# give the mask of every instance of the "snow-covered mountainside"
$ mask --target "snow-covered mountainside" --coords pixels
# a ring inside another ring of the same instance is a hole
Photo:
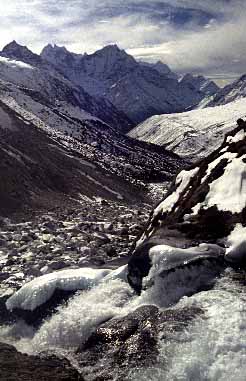
[[[246,116],[246,99],[241,99],[222,106],[212,107],[194,110],[187,112],[174,114],[155,116],[148,119],[130,131],[129,136],[141,140],[162,146],[178,154],[183,157],[196,161],[212,152],[215,148],[219,146],[223,140],[224,134],[234,128],[238,118]]]
[[[156,63],[152,63],[141,61],[138,62],[143,66],[151,67],[158,71],[159,73],[164,75],[171,79],[177,79],[180,77],[176,73],[172,71],[168,65],[163,63],[163,62],[159,60]]]
[[[202,92],[205,96],[211,96],[218,92],[219,91],[219,87],[213,81],[208,79],[201,75],[195,76],[191,74],[188,73],[181,78],[180,82],[183,86],[185,83],[188,87],[189,85],[191,89]]]
[[[49,44],[45,47],[41,53],[42,58],[51,63],[75,83],[81,86],[92,95],[101,96],[116,82],[130,71],[136,68],[138,65],[134,58],[129,55],[124,51],[119,49],[116,45],[109,45],[98,51],[93,54],[87,55],[88,54],[75,56],[64,47],[53,46]]]
[[[232,83],[226,86],[222,89],[217,92],[212,98],[210,97],[201,101],[199,107],[206,107],[222,105],[227,104],[235,100],[238,100],[246,97],[246,75],[243,75]]]
[[[104,96],[118,109],[122,111],[135,123],[139,123],[151,115],[183,111],[188,107],[194,106],[200,102],[209,91],[209,86],[205,92],[196,86],[192,86],[188,83],[177,80],[177,76],[171,72],[167,66],[160,62],[150,65],[137,61],[123,50],[121,50],[115,45],[110,45],[90,55],[75,55],[69,52],[63,47],[48,45],[42,50],[41,57],[55,66],[68,78],[73,82],[81,86],[89,93],[94,96]]]
[[[60,102],[65,102],[73,106],[77,107],[109,124],[114,128],[123,132],[128,131],[132,123],[127,116],[114,107],[108,100],[100,98],[96,98],[90,95],[81,87],[72,82],[61,73],[52,65],[45,61],[38,55],[33,53],[27,48],[18,44],[15,41],[6,45],[0,54],[0,78],[4,80],[37,92],[43,97],[43,103],[48,103],[52,102],[53,106],[57,105]],[[47,102],[48,97],[49,101]]]
[[[63,202],[69,203],[84,197],[91,199],[95,197],[132,200],[138,198],[139,188],[150,181],[170,179],[180,166],[184,165],[183,161],[175,155],[150,144],[135,141],[121,134],[104,122],[81,109],[78,104],[74,105],[66,100],[60,86],[58,88],[58,98],[52,99],[43,92],[42,79],[33,67],[24,63],[4,58],[0,58],[2,65],[0,63],[0,131],[1,137],[0,152],[1,156],[0,165],[1,178],[6,180],[0,184],[0,210],[3,215],[30,208],[49,207],[53,204],[59,205]],[[27,78],[30,74],[30,82],[37,88],[27,88]],[[47,88],[54,86],[52,81]],[[25,79],[25,88],[22,84]],[[35,78],[39,81],[35,84]]]
[[[145,284],[150,284],[154,282],[163,282],[170,272],[189,265],[196,265],[205,260],[220,261],[225,254],[224,259],[230,263],[245,263],[246,257],[245,249],[246,241],[246,145],[246,124],[244,121],[243,126],[236,128],[226,135],[222,145],[196,166],[196,164],[188,171],[184,170],[179,173],[166,198],[155,208],[151,214],[149,222],[144,232],[137,242],[135,249],[129,263],[129,282],[139,291],[142,286],[142,278],[150,274]]]

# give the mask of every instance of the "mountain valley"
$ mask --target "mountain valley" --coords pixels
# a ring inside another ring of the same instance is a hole
[[[4,47],[0,53],[0,366],[0,380],[41,381],[53,380],[110,381],[140,381],[187,380],[204,381],[243,380],[245,373],[245,340],[246,186],[246,116],[245,76],[220,90],[214,82],[200,75],[174,73],[164,62],[148,62],[137,60],[116,45],[108,45],[92,54],[78,54],[53,44],[47,44],[39,55],[14,41]]]

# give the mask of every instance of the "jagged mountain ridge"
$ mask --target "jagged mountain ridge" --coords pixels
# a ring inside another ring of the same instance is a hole
[[[172,71],[168,65],[163,63],[163,62],[159,60],[155,63],[151,63],[143,61],[139,61],[139,63],[143,66],[151,67],[158,71],[159,73],[164,75],[171,79],[177,79],[180,77],[176,73]]]
[[[207,100],[205,99],[201,102],[200,107],[202,108],[206,107],[210,107],[228,104],[229,103],[233,101],[241,99],[246,97],[246,74],[241,76],[239,78],[218,91],[213,97],[208,97]]]
[[[90,95],[80,86],[73,83],[51,64],[38,55],[33,53],[27,47],[19,45],[15,41],[5,46],[0,54],[1,78],[12,83],[37,91],[42,95],[44,99],[48,97],[51,102],[55,104],[59,101],[64,101],[73,106],[78,107],[95,117],[96,117],[115,128],[119,129],[123,132],[127,131],[131,128],[132,123],[127,116],[118,110],[107,100],[103,98],[97,98]],[[27,64],[22,66],[20,62]]]
[[[206,78],[202,75],[199,75],[195,76],[189,73],[185,75],[180,79],[180,83],[184,85],[185,84],[203,93],[207,96],[211,96],[215,94],[219,91],[219,87],[212,81]]]
[[[176,77],[175,73],[170,72],[164,64],[148,65],[137,61],[123,50],[119,49],[117,45],[110,45],[92,54],[76,56],[68,51],[63,47],[48,45],[42,50],[41,57],[54,65],[69,78],[75,83],[81,85],[89,94],[104,96],[120,110],[124,112],[134,123],[138,123],[150,116],[157,114],[176,112],[184,111],[187,107],[194,107],[207,95],[200,89],[187,83],[179,82]]]

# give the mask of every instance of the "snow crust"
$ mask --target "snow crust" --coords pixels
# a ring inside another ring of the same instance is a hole
[[[210,175],[213,169],[224,159],[227,159],[229,163],[230,162],[237,156],[237,153],[226,152],[221,156],[220,156],[216,159],[210,163],[209,162],[208,168],[206,172],[206,175],[202,178],[201,183],[203,183]]]
[[[192,262],[198,269],[198,265],[196,264],[196,260],[203,259],[203,261],[208,260],[212,258],[218,258],[224,256],[225,250],[221,247],[217,245],[213,244],[207,244],[203,243],[198,246],[194,247],[186,248],[185,249],[181,248],[172,247],[168,245],[157,245],[150,249],[149,254],[151,260],[152,266],[148,275],[145,279],[143,283],[145,286],[154,282],[158,281],[158,284],[164,282],[164,278],[168,277],[170,273],[168,272],[171,270],[177,270],[179,266],[183,267],[188,265],[192,265]],[[181,269],[181,272],[186,270]],[[187,270],[189,273],[190,269]],[[172,286],[175,288],[175,285]]]
[[[176,185],[178,185],[176,191],[172,193],[162,202],[159,205],[155,210],[154,215],[156,215],[160,213],[161,212],[170,212],[179,199],[179,198],[181,194],[187,187],[192,177],[195,176],[199,169],[198,167],[195,168],[189,171],[184,170],[179,173],[176,179]]]
[[[202,257],[217,257],[224,254],[225,250],[221,247],[217,245],[213,244],[209,244],[203,243],[196,247],[184,248],[185,249],[173,247],[166,245],[157,245],[150,249],[149,254],[152,264],[151,275],[156,275],[156,269],[158,269],[158,273],[164,270],[168,270],[176,267],[183,264],[187,264],[194,259]]]
[[[50,299],[56,289],[70,291],[87,289],[99,283],[98,282],[112,271],[111,270],[105,269],[82,268],[82,269],[65,270],[48,274],[37,278],[26,284],[12,296],[7,300],[6,305],[8,310],[12,310],[16,308],[33,311],[34,309],[43,304]]]
[[[234,158],[226,167],[224,174],[210,184],[210,190],[206,197],[204,204],[209,207],[216,205],[219,210],[224,211],[230,211],[234,213],[240,213],[246,205],[246,181],[245,177],[246,171],[246,165],[242,160],[246,158],[246,154],[239,158]]]

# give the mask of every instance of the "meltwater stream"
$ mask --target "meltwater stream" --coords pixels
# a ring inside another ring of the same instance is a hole
[[[73,298],[65,305],[61,307],[51,317],[46,319],[37,331],[20,322],[10,326],[0,327],[0,341],[4,341],[14,345],[20,351],[30,354],[37,354],[44,351],[52,352],[73,359],[73,354],[77,347],[86,340],[99,324],[112,318],[126,315],[142,305],[154,304],[163,309],[167,308],[198,307],[204,311],[204,316],[198,317],[184,330],[159,336],[159,357],[156,365],[151,368],[138,371],[131,368],[127,379],[139,381],[161,381],[165,380],[190,381],[245,381],[246,367],[246,309],[245,305],[246,297],[244,286],[233,278],[234,271],[230,269],[226,270],[221,278],[217,279],[213,287],[205,291],[201,291],[201,275],[208,280],[213,272],[211,265],[206,266],[176,271],[163,280],[155,282],[154,286],[143,292],[141,296],[136,296],[126,281],[113,276],[104,280],[89,290],[77,292]]]

